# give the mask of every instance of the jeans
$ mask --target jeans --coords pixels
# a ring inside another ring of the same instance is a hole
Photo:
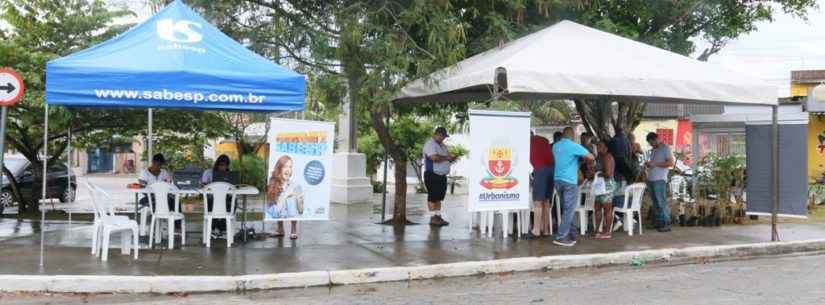
[[[562,206],[562,215],[560,220],[557,234],[555,238],[558,240],[562,240],[568,237],[574,239],[575,235],[573,227],[573,218],[578,204],[577,199],[579,190],[577,185],[561,181],[555,181],[555,186],[560,198]]]
[[[647,186],[650,192],[652,203],[651,209],[653,213],[652,218],[654,222],[654,226],[658,228],[661,227],[670,227],[671,215],[670,208],[667,202],[666,194],[667,188],[666,181],[662,180],[657,181],[648,181]]]

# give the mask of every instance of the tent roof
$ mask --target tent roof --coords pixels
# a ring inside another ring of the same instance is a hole
[[[394,96],[397,102],[455,102],[484,101],[493,98],[497,68],[506,72],[506,85],[498,85],[501,96],[513,99],[545,100],[550,99],[600,98],[607,97],[618,100],[678,103],[715,103],[776,105],[776,88],[752,77],[732,72],[717,66],[569,21],[563,21],[554,25],[511,42],[501,47],[492,49],[462,61],[457,64],[410,83]]]
[[[247,49],[218,30],[179,0],[172,3],[145,22],[114,38],[88,49],[51,61],[47,65],[47,90],[46,99],[49,104],[92,107],[153,107],[267,111],[290,111],[303,110],[305,90],[304,76],[282,67]]]

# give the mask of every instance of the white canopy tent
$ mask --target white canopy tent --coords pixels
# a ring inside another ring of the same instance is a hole
[[[777,117],[776,112],[777,104],[776,87],[747,75],[730,71],[721,67],[568,21],[563,21],[547,28],[474,56],[406,85],[394,97],[397,104],[424,103],[478,102],[503,98],[515,100],[595,99],[607,102],[620,101],[636,101],[661,103],[763,105],[773,107],[773,187],[778,190],[778,160]],[[774,210],[772,240],[778,240],[776,225],[776,212],[778,208],[778,194],[774,191]]]
[[[525,99],[542,100],[560,98],[608,97],[612,100],[679,103],[711,103],[776,105],[776,87],[746,75],[729,71],[717,66],[569,21],[562,21],[552,26],[472,57],[405,86],[395,97],[398,102],[444,102],[485,101],[496,95],[513,99]]]

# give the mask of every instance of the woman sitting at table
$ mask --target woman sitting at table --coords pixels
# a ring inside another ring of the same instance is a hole
[[[278,159],[272,173],[267,188],[267,198],[268,206],[266,210],[266,218],[273,219],[283,219],[296,218],[303,213],[304,194],[299,184],[291,181],[293,170],[293,160],[288,156],[284,155]],[[292,219],[290,239],[294,240],[298,238],[297,231],[297,221]],[[275,237],[280,237],[284,236],[284,229],[282,221],[278,221]]]
[[[230,160],[228,156],[223,154],[218,157],[213,165],[213,168],[205,171],[202,176],[201,181],[204,186],[213,182],[213,176],[215,172],[230,172]],[[212,223],[212,231],[213,238],[222,238],[224,233],[226,232],[226,223],[225,219],[214,219]],[[207,208],[210,213],[213,208],[213,200],[212,195],[207,195]],[[228,211],[231,207],[231,196],[227,195],[225,211]]]
[[[144,187],[156,182],[166,182],[171,183],[171,177],[168,172],[162,168],[167,162],[162,154],[158,153],[153,156],[150,166],[143,170],[139,175],[138,182]],[[138,203],[143,207],[149,206],[149,197],[150,195],[154,202],[155,197],[152,193],[148,196],[143,196]],[[146,220],[148,213],[143,212],[141,215],[141,229],[142,227],[141,235],[145,235],[143,231],[146,226]],[[174,212],[174,196],[169,194],[167,202],[169,210]],[[151,208],[154,212],[154,207]]]

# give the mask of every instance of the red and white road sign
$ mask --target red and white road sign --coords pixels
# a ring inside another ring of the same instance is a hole
[[[7,68],[0,68],[0,106],[4,107],[13,106],[21,100],[25,91],[25,86],[22,79],[14,70]]]

